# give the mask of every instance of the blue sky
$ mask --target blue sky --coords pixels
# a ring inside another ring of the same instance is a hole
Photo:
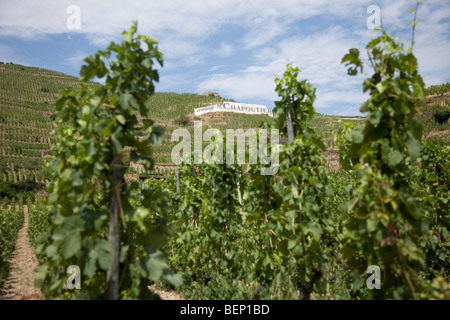
[[[276,99],[274,77],[283,73],[286,63],[290,61],[302,70],[300,77],[309,81],[317,88],[316,110],[320,113],[342,115],[358,115],[359,106],[368,97],[362,93],[363,76],[351,77],[346,74],[346,69],[340,62],[344,54],[353,46],[363,51],[369,39],[378,34],[367,28],[367,19],[372,15],[366,11],[369,6],[376,5],[380,8],[383,27],[409,44],[411,37],[410,25],[414,16],[408,11],[415,6],[416,0],[375,1],[285,0],[209,0],[201,1],[174,0],[84,1],[70,0],[0,0],[0,61],[11,62],[44,68],[78,76],[84,58],[107,46],[110,41],[121,41],[121,31],[128,28],[133,20],[138,20],[138,33],[152,35],[158,39],[165,58],[164,67],[160,69],[160,81],[156,87],[157,91],[200,93],[207,91],[215,91],[226,97],[245,103],[262,104],[272,108]],[[425,0],[419,9],[414,52],[419,61],[419,70],[427,86],[450,81],[450,0]],[[73,4],[80,9],[80,29],[68,29],[67,20],[72,21],[67,10]]]

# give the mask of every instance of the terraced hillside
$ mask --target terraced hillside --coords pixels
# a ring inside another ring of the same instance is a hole
[[[44,158],[48,156],[52,145],[55,141],[52,131],[54,127],[52,115],[52,106],[59,92],[63,89],[75,88],[78,82],[76,78],[43,69],[11,64],[0,64],[0,139],[1,143],[0,180],[4,184],[8,185],[20,192],[32,191],[38,185],[43,183],[46,179],[44,167]],[[2,188],[3,192],[9,188]]]
[[[442,144],[450,145],[450,139],[450,83],[446,83],[438,86],[430,86],[427,90],[427,99],[420,101],[419,104],[417,118],[421,121],[423,128],[423,136],[425,140],[429,141],[433,140]]]
[[[55,138],[52,132],[56,125],[52,111],[53,105],[60,91],[70,89],[77,89],[79,81],[77,78],[60,73],[38,68],[12,64],[0,64],[0,129],[1,151],[0,168],[1,196],[13,196],[4,193],[8,190],[15,189],[19,192],[31,191],[46,181],[46,173],[44,167],[44,161],[50,154]],[[223,97],[207,96],[192,94],[156,93],[148,102],[151,113],[151,118],[166,128],[166,134],[162,146],[156,147],[154,155],[158,170],[165,171],[166,165],[171,163],[170,158],[170,150],[175,143],[170,143],[170,137],[173,130],[178,127],[192,128],[193,120],[202,120],[205,127],[212,125],[217,128],[242,128],[257,127],[265,116],[260,116],[225,114],[206,115],[194,119],[193,109],[199,107],[224,101]],[[140,167],[132,164],[130,168],[130,173],[141,173]],[[95,86],[95,83],[89,83],[88,86]]]
[[[52,132],[56,124],[52,112],[54,102],[61,90],[77,88],[79,82],[77,78],[60,73],[43,69],[12,64],[0,64],[0,137],[1,145],[0,156],[0,196],[14,196],[6,193],[10,190],[26,193],[42,186],[47,177],[44,168],[44,159],[49,156],[55,137]],[[154,157],[156,164],[155,172],[167,172],[172,168],[170,156],[171,149],[177,143],[170,141],[171,134],[175,128],[185,127],[193,134],[193,122],[201,119],[204,130],[210,126],[223,131],[227,128],[256,128],[268,116],[225,113],[211,113],[196,117],[192,112],[196,108],[217,103],[234,100],[212,95],[206,96],[195,94],[157,93],[149,99],[150,118],[165,128],[166,132],[162,145],[154,148]],[[447,112],[450,108],[450,84],[428,87],[430,96],[427,100],[419,102],[419,117],[424,125],[424,137],[428,139],[437,139],[447,144],[450,136]],[[365,119],[360,117],[344,117],[317,115],[311,122],[312,127],[316,129],[327,142],[331,149],[325,154],[330,161],[337,163],[337,155],[331,133],[339,131],[340,122],[352,121],[359,124]],[[134,175],[143,173],[139,165],[131,164],[129,173]],[[90,87],[96,83],[88,83]]]

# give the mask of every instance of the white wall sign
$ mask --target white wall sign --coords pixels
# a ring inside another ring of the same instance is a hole
[[[266,114],[273,118],[272,110],[263,105],[246,104],[242,103],[230,102],[223,102],[223,103],[194,109],[194,115],[202,115],[206,113],[213,112],[231,112],[249,114]]]

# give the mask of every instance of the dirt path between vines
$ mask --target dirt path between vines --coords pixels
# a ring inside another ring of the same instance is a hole
[[[24,204],[24,223],[19,232],[15,248],[9,259],[9,262],[11,266],[9,274],[2,288],[0,288],[0,300],[44,300],[45,298],[41,293],[39,289],[34,288],[34,269],[39,265],[34,251],[30,245],[27,230],[28,232],[28,206]],[[170,291],[162,290],[155,285],[149,287],[163,299],[161,300],[184,300],[184,297],[180,294],[174,291]]]
[[[151,285],[153,286],[149,286],[149,290],[150,288],[152,291],[160,296],[161,300],[188,300],[182,296],[182,294],[172,290],[169,291],[161,289],[156,285]]]
[[[24,223],[19,232],[14,252],[10,256],[9,260],[11,267],[10,272],[3,286],[0,290],[0,300],[40,300],[45,299],[42,295],[39,289],[34,289],[34,269],[38,266],[38,262],[34,252],[30,245],[27,230],[28,232],[28,206],[24,205]]]
[[[445,135],[449,133],[450,133],[450,129],[446,129],[448,130],[438,131],[433,131],[429,133],[428,134],[425,138],[426,139],[436,136],[440,136]]]

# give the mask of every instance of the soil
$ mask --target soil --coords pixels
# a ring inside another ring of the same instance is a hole
[[[42,300],[46,299],[42,295],[39,289],[34,288],[34,269],[38,266],[38,262],[34,252],[30,245],[27,230],[28,232],[28,208],[25,204],[24,209],[24,223],[19,232],[14,252],[10,255],[9,262],[11,266],[10,272],[3,286],[0,290],[0,300]]]
[[[158,286],[154,284],[154,285],[148,287],[153,291],[153,292],[159,295],[162,300],[187,300],[182,295],[174,291],[169,291],[158,288]]]
[[[436,136],[441,136],[446,135],[450,133],[450,129],[446,129],[448,130],[440,131],[434,131],[429,133],[424,139],[426,139]]]
[[[337,171],[341,169],[341,166],[339,160],[339,149],[335,147],[332,147],[325,151],[321,151],[321,154],[325,157],[328,168],[333,171]]]
[[[34,270],[38,265],[38,261],[35,255],[34,251],[30,245],[27,230],[28,232],[28,206],[24,204],[24,223],[19,232],[15,248],[9,259],[9,262],[11,266],[10,272],[2,288],[0,288],[0,300],[45,300],[45,297],[41,294],[40,290],[34,287]],[[164,290],[154,285],[148,287],[154,292],[159,295],[162,300],[186,300],[178,292]]]

